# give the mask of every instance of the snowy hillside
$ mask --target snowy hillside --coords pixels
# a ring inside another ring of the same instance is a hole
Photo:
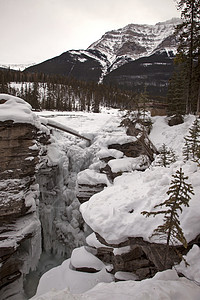
[[[143,172],[139,171],[131,171],[129,167],[129,172],[125,173],[115,179],[113,185],[105,189],[100,193],[94,195],[89,201],[82,204],[80,208],[84,219],[94,231],[99,233],[109,244],[118,244],[124,241],[129,237],[143,237],[144,240],[156,242],[156,238],[149,239],[153,231],[162,221],[163,216],[161,215],[154,218],[146,218],[140,213],[146,210],[151,211],[155,205],[159,204],[167,197],[166,193],[169,187],[172,176],[181,166],[185,174],[189,177],[194,189],[195,194],[191,199],[190,209],[184,208],[180,218],[182,227],[188,242],[195,238],[200,231],[200,225],[198,221],[200,218],[200,212],[198,208],[200,189],[198,178],[200,177],[200,170],[195,162],[183,163],[182,150],[184,142],[184,137],[192,123],[194,116],[186,117],[185,123],[172,127],[168,126],[166,120],[162,117],[153,117],[154,122],[152,131],[150,137],[153,142],[158,148],[165,142],[168,147],[172,147],[176,153],[177,157],[177,161],[168,168],[152,166]],[[125,168],[125,164],[129,163],[129,159],[122,158],[115,161],[118,166],[118,170],[123,172]],[[131,163],[133,168],[134,162]],[[117,142],[117,137],[114,141]],[[163,242],[161,239],[159,242]]]

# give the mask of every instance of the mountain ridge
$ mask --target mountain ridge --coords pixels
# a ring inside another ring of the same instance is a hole
[[[164,52],[172,62],[166,62],[173,64],[172,59],[176,52],[177,41],[174,35],[174,29],[176,25],[180,24],[181,20],[177,18],[173,18],[164,22],[159,22],[154,25],[138,24],[129,24],[119,29],[108,31],[99,39],[90,45],[87,49],[77,50],[68,50],[60,55],[33,66],[24,70],[27,72],[41,72],[49,74],[57,74],[74,77],[79,80],[99,82],[100,83],[106,82],[109,75],[109,83],[112,83],[112,74],[120,68],[124,65],[128,67],[129,64],[135,62],[143,57],[155,57],[160,61],[158,58],[159,54],[163,57]],[[164,72],[166,63],[165,60],[161,62],[163,71],[159,69],[157,73]],[[129,88],[134,89],[132,84],[126,84]],[[166,80],[162,85],[166,85],[170,73]],[[120,83],[120,77],[115,82]],[[134,64],[138,68],[140,68],[139,64]],[[128,83],[131,79],[131,73],[128,80]],[[147,67],[144,71],[148,69]]]
[[[154,51],[159,49],[159,45],[163,43],[171,35],[171,42],[170,46],[173,45],[170,49],[175,48],[175,42],[172,37],[173,35],[174,27],[180,23],[180,19],[176,18],[173,18],[164,22],[159,22],[154,25],[140,24],[129,24],[124,27],[119,29],[106,32],[101,38],[89,46],[87,50],[93,49],[98,50],[105,54],[110,63],[115,68],[119,66],[114,66],[116,59],[121,56],[124,56],[132,60],[136,60],[142,56],[147,56],[152,55]],[[111,71],[114,70],[112,66]]]

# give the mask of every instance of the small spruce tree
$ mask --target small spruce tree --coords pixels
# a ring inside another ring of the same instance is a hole
[[[193,123],[191,128],[189,129],[189,133],[187,137],[185,137],[185,144],[183,148],[183,155],[185,159],[186,160],[193,159],[191,160],[196,160],[200,145],[200,123],[198,119],[196,119]]]
[[[182,213],[182,206],[186,206],[189,207],[189,200],[191,199],[190,194],[194,194],[192,185],[184,181],[188,179],[188,176],[185,177],[181,167],[180,170],[177,170],[176,174],[171,176],[173,177],[171,184],[168,191],[167,190],[167,195],[169,195],[169,198],[160,204],[153,207],[156,208],[165,206],[165,209],[153,212],[144,211],[141,213],[147,217],[151,216],[155,216],[159,214],[164,214],[164,223],[156,228],[153,232],[152,236],[158,236],[162,238],[166,238],[166,250],[164,260],[164,268],[166,268],[166,264],[168,256],[170,241],[173,245],[175,243],[173,242],[178,240],[186,249],[187,247],[187,242],[182,229],[180,226],[179,216],[178,212]]]
[[[171,164],[176,161],[176,157],[174,152],[172,148],[168,148],[164,143],[159,149],[158,152],[159,150],[159,155],[157,156],[155,164],[161,166],[166,167],[170,165]]]

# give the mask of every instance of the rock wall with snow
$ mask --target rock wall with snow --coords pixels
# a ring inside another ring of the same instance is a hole
[[[0,97],[0,195],[0,287],[2,299],[23,299],[23,276],[35,268],[39,259],[41,252],[41,228],[38,213],[39,190],[35,180],[35,174],[39,161],[39,157],[42,153],[42,144],[48,140],[47,134],[35,115],[31,111],[31,107],[24,101],[18,98],[1,94]]]
[[[27,286],[31,281],[31,274],[39,274],[48,268],[45,264],[54,264],[50,261],[56,257],[56,261],[61,261],[70,256],[73,249],[85,244],[85,233],[84,222],[79,211],[80,204],[76,196],[76,179],[77,173],[88,167],[92,158],[92,151],[88,151],[84,143],[84,147],[79,146],[80,139],[75,138],[70,140],[69,135],[61,134],[56,130],[49,131],[46,126],[47,120],[38,117],[31,109],[29,104],[17,97],[0,94],[0,158],[1,162],[0,169],[0,240],[0,286],[3,299],[22,299],[26,296],[23,291],[23,281],[25,281],[24,287],[27,292]],[[39,259],[42,252],[42,257]]]

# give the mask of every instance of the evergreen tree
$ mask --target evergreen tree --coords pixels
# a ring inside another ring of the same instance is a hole
[[[195,119],[195,120],[192,125],[193,126],[189,129],[189,133],[187,137],[185,137],[185,144],[183,148],[183,155],[185,159],[186,160],[191,159],[195,160],[197,156],[198,150],[199,152],[200,142],[200,123],[199,119]]]
[[[0,93],[8,93],[9,85],[6,77],[4,73],[2,71],[0,79]]]
[[[91,104],[91,111],[95,113],[99,113],[100,111],[100,106],[99,108],[100,102],[100,97],[97,93],[97,95],[95,95],[95,98],[94,96]]]
[[[200,113],[200,57],[194,68],[194,77],[192,89],[192,97],[193,95],[192,102],[192,111],[196,112],[196,115],[199,115]]]
[[[177,57],[183,58],[187,60],[187,86],[186,109],[186,113],[192,113],[192,89],[194,72],[194,62],[199,60],[200,50],[200,0],[177,0],[178,7],[181,11],[181,18],[184,20],[181,24],[177,26],[177,32],[179,35],[179,45],[177,51]]]
[[[174,244],[175,241],[179,241],[187,249],[187,242],[182,229],[180,225],[179,216],[178,212],[182,213],[182,206],[186,206],[189,207],[189,201],[191,198],[190,194],[194,194],[192,185],[185,181],[189,178],[183,174],[182,168],[179,169],[181,170],[177,170],[176,174],[171,176],[174,178],[172,179],[168,192],[167,190],[167,195],[169,195],[169,198],[160,204],[153,207],[156,208],[161,207],[165,207],[165,209],[153,212],[144,211],[141,213],[147,217],[151,216],[155,216],[159,214],[164,214],[163,225],[159,225],[153,232],[152,236],[157,236],[161,238],[166,238],[166,250],[164,260],[164,268],[166,268],[166,264],[168,256],[169,249],[170,243]]]
[[[158,151],[159,151],[159,155],[157,156],[155,164],[161,166],[166,167],[170,165],[171,164],[176,161],[176,157],[174,152],[172,148],[168,148],[165,144],[163,144]]]
[[[168,105],[167,112],[169,116],[174,115],[184,115],[186,111],[186,103],[185,99],[186,91],[186,83],[185,85],[186,79],[186,68],[185,63],[175,60],[174,65],[175,65],[174,72],[173,72],[171,80],[169,82],[167,98]]]
[[[31,104],[34,109],[38,109],[40,108],[39,99],[39,85],[37,81],[35,81],[34,83],[33,81],[33,86],[31,94]]]
[[[147,110],[147,103],[149,102],[149,98],[146,90],[146,87],[145,87],[143,92],[139,93],[141,94],[136,95],[136,99],[138,111],[138,117],[144,120],[145,121],[146,114]]]

